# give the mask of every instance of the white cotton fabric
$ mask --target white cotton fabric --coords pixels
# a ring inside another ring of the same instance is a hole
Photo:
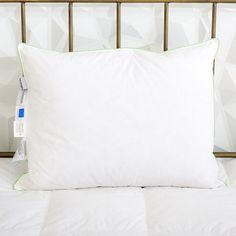
[[[15,191],[8,187],[13,185],[17,178],[16,174],[9,178],[9,170],[12,164],[8,159],[0,159],[0,185],[6,187],[0,189],[0,235],[7,236],[100,236],[188,236],[236,236],[236,188],[231,188],[223,187],[215,189],[167,188],[163,187],[154,187],[140,188],[136,187],[116,188],[100,188],[73,190],[45,191]]]
[[[29,173],[23,176],[17,184],[19,189],[60,189],[83,188],[101,186],[171,186],[212,188],[216,186],[217,170],[217,165],[213,155],[214,112],[213,107],[213,74],[212,65],[218,46],[218,41],[214,39],[204,43],[160,54],[143,50],[125,49],[70,53],[60,53],[38,49],[22,44],[18,47],[25,77],[29,89],[27,111],[27,153],[29,165]],[[24,186],[25,182],[33,184]]]
[[[149,187],[145,188],[133,187],[122,187],[120,188],[98,188],[74,190],[42,191],[0,191],[0,235],[9,236],[72,236],[76,235],[83,236],[189,236],[236,236],[236,189],[221,188],[213,189],[204,189],[157,187]]]

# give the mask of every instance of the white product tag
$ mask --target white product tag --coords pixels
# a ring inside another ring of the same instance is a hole
[[[14,123],[14,137],[25,137],[25,125],[23,120],[15,120]]]
[[[25,137],[26,130],[25,119],[25,108],[27,93],[27,85],[25,80],[22,76],[19,80],[21,89],[18,95],[16,103],[15,117],[14,126],[14,137]]]
[[[16,104],[15,115],[14,126],[13,124],[14,130],[14,137],[20,138],[25,137],[26,133],[25,111],[25,107],[27,100],[27,90],[28,90],[26,81],[25,81],[24,77],[21,77],[19,80],[21,89],[17,97]],[[15,162],[25,160],[27,160],[26,149],[26,142],[25,138],[23,138],[20,143],[18,147],[17,151],[16,151],[12,161]]]
[[[26,143],[25,139],[22,139],[18,147],[18,148],[15,153],[13,157],[12,162],[21,161],[27,160],[26,151]]]

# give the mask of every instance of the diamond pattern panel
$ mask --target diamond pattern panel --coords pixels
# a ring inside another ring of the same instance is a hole
[[[228,4],[223,5],[219,4],[217,18],[217,35],[220,39],[221,44],[216,62],[216,74],[214,82],[216,90],[215,95],[215,114],[216,118],[215,139],[215,151],[236,151],[236,29],[236,6]],[[0,30],[1,34],[0,41],[0,151],[13,151],[16,149],[18,140],[13,139],[12,130],[12,122],[14,118],[14,112],[15,100],[18,90],[18,84],[17,79],[20,75],[20,69],[19,62],[17,58],[17,46],[20,41],[20,8],[19,4],[0,4]],[[109,48],[115,48],[115,43],[116,28],[115,17],[116,8],[114,4],[74,4],[74,50],[89,50]],[[122,4],[122,47],[130,47],[141,48],[154,51],[161,51],[163,46],[163,4]],[[27,43],[42,48],[51,49],[64,52],[68,51],[68,33],[67,4],[27,4],[26,9],[27,37]],[[169,48],[174,48],[203,41],[210,38],[211,25],[211,4],[171,4],[169,15]]]

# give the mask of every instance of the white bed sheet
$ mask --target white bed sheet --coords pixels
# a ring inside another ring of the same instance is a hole
[[[216,189],[160,188],[104,188],[73,190],[55,191],[14,191],[7,187],[0,190],[0,236],[236,236],[236,188],[230,188],[224,187]]]

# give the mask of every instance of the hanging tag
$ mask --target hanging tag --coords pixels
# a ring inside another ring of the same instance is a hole
[[[26,136],[26,132],[25,111],[25,107],[27,100],[27,90],[28,90],[26,81],[25,81],[24,77],[20,77],[22,78],[19,78],[20,86],[21,89],[17,97],[16,103],[15,116],[14,125],[13,123],[14,131],[14,137],[21,138],[23,138],[20,143],[16,152],[13,158],[13,162],[21,161],[23,160],[27,160],[26,149],[26,141],[24,137]]]
[[[22,78],[19,78],[20,86],[21,89],[18,95],[16,103],[15,115],[14,128],[14,137],[25,137],[26,130],[25,119],[25,107],[27,91],[27,85],[25,80],[24,77],[20,77]]]

